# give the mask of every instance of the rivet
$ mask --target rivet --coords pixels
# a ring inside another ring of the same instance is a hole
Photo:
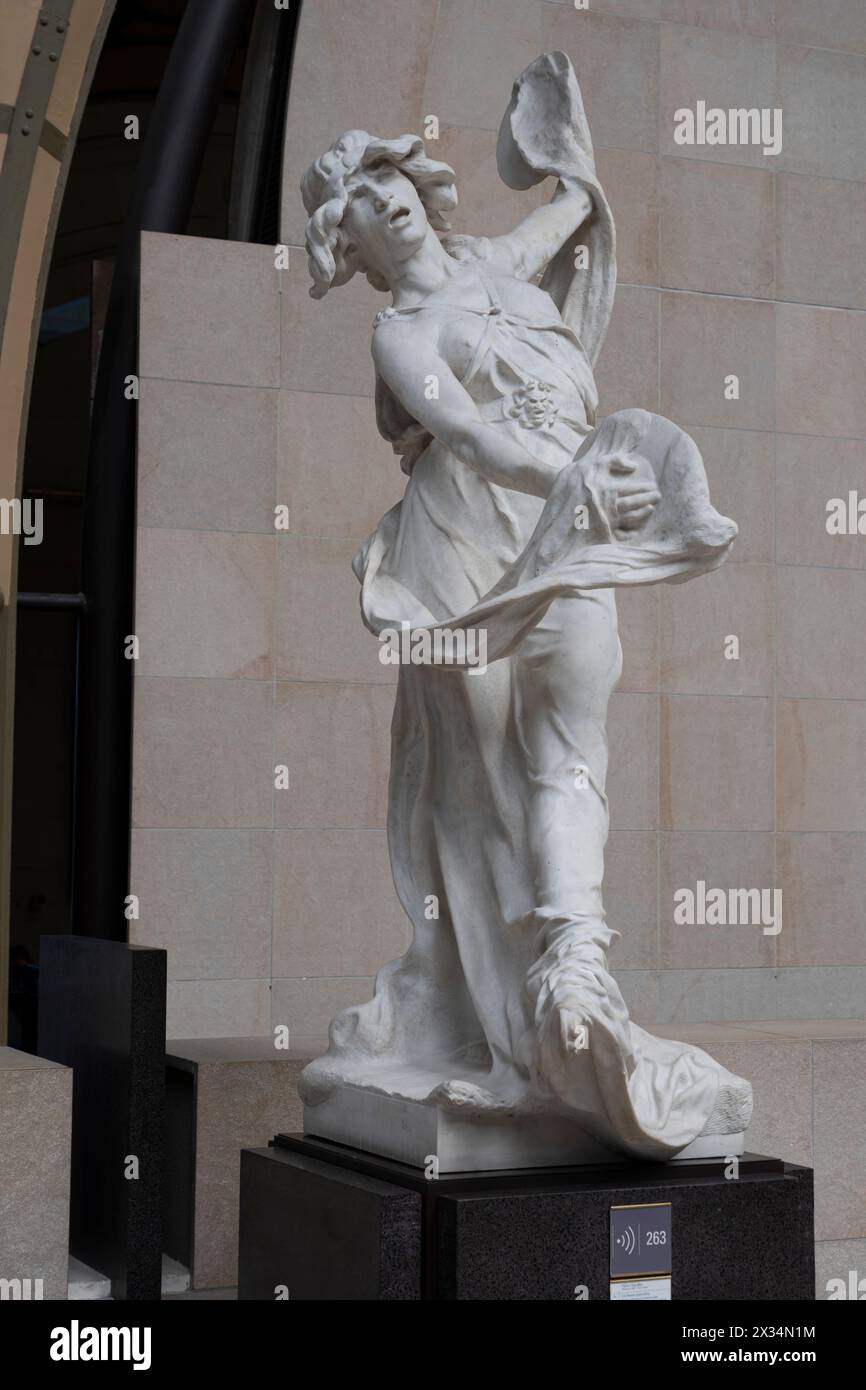
[[[47,26],[49,20],[45,17],[40,17],[39,21],[41,26]]]
[[[64,32],[65,25],[61,24],[56,25],[56,31],[61,34]]]
[[[50,53],[49,56],[49,61],[53,62],[57,60],[57,54],[55,53]]]
[[[25,117],[28,119],[32,119],[34,114],[33,110],[27,109],[25,112]]]
[[[32,50],[33,56],[38,56],[42,53],[41,47],[35,46]]]
[[[23,126],[21,132],[25,136],[30,135],[30,127],[26,126]]]

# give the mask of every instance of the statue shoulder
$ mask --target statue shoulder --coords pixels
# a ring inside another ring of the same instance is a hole
[[[371,349],[373,360],[379,370],[387,377],[392,374],[390,369],[405,363],[407,354],[413,350],[417,351],[422,340],[429,340],[429,335],[422,321],[423,317],[420,313],[387,307],[374,317]]]
[[[447,253],[454,259],[458,261],[473,261],[492,262],[495,258],[495,249],[493,241],[486,237],[479,237],[463,234],[450,234],[442,238],[442,244]]]

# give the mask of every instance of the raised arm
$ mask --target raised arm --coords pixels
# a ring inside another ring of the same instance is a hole
[[[543,271],[561,248],[586,220],[593,207],[592,199],[582,184],[573,180],[561,179],[550,203],[531,212],[508,234],[490,239],[494,260],[517,278],[530,280]]]
[[[380,324],[373,335],[373,356],[379,373],[413,418],[470,468],[502,487],[546,498],[556,476],[556,470],[533,456],[502,431],[494,428],[483,420],[472,398],[458,380],[429,337],[412,322],[390,319]]]

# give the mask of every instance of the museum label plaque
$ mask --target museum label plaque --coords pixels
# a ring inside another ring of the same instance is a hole
[[[615,1206],[610,1209],[610,1301],[669,1301],[671,1297],[672,1215],[671,1202]]]

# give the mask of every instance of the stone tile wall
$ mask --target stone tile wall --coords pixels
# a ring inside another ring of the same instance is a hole
[[[269,248],[148,234],[144,247],[136,729],[133,886],[142,898],[135,939],[169,948],[171,1034],[189,1036],[260,1034],[285,1021],[297,1036],[320,1034],[334,1009],[366,996],[376,967],[402,949],[407,929],[389,882],[384,827],[391,680],[359,618],[350,556],[402,490],[403,476],[373,422],[369,326],[383,300],[359,279],[317,303],[309,299],[298,179],[306,164],[351,125],[390,135],[419,130],[432,113],[442,128],[430,151],[455,165],[462,189],[455,230],[502,232],[541,196],[507,192],[495,175],[495,132],[515,74],[544,48],[563,47],[574,60],[619,234],[620,289],[598,374],[604,412],[635,404],[670,415],[699,441],[717,505],[741,525],[732,560],[712,578],[620,596],[625,672],[610,718],[612,823],[606,886],[609,917],[624,935],[614,962],[636,1015],[645,1022],[863,1017],[866,1010],[866,782],[866,537],[827,534],[827,499],[866,492],[866,231],[866,9],[856,0],[591,0],[588,12],[549,0],[317,0],[304,6],[288,117],[282,236],[291,249],[289,270],[277,271]],[[674,112],[695,104],[783,108],[783,147],[773,158],[752,147],[675,145]],[[677,926],[673,893],[702,879],[713,887],[783,889],[783,930]],[[290,506],[291,531],[274,534],[273,506]],[[289,766],[289,790],[274,790],[274,766]],[[725,400],[725,376],[739,376],[739,400]],[[723,657],[728,635],[739,637],[739,661]]]

